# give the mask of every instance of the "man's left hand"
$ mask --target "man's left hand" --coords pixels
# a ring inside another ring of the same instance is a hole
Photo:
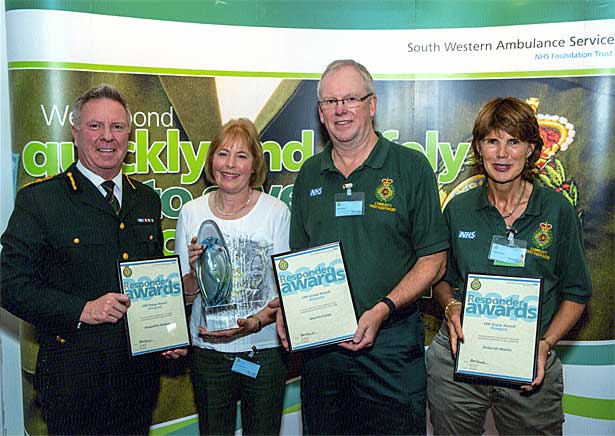
[[[289,350],[289,344],[288,339],[286,334],[286,330],[283,316],[282,311],[280,305],[281,304],[279,298],[275,298],[268,303],[268,307],[277,310],[276,315],[276,329],[281,343],[287,352]]]
[[[369,310],[363,313],[358,322],[358,326],[354,336],[351,341],[339,343],[338,345],[343,348],[352,351],[357,351],[372,346],[383,322],[389,315],[389,308],[385,305],[381,303],[378,303]]]

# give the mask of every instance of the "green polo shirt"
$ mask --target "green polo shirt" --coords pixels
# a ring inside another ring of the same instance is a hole
[[[507,236],[506,224],[498,211],[488,200],[486,186],[481,186],[459,195],[450,202],[444,213],[451,234],[451,247],[445,279],[452,287],[462,289],[466,272],[539,277],[545,278],[542,298],[541,333],[545,332],[559,306],[561,299],[585,304],[592,293],[592,285],[584,254],[581,224],[574,209],[564,196],[535,182],[526,210],[513,226],[518,232],[515,238],[528,242],[524,267],[494,266],[488,255],[494,235]]]
[[[297,176],[293,190],[290,242],[291,249],[301,249],[341,240],[353,294],[359,315],[372,307],[392,290],[413,266],[418,258],[448,249],[448,237],[440,207],[435,176],[425,157],[418,152],[390,142],[378,134],[379,138],[376,145],[365,162],[346,178],[336,169],[331,156],[332,146],[330,142],[325,146],[325,150],[306,161]],[[347,183],[352,183],[352,193],[365,193],[364,215],[336,217],[335,195],[347,192],[342,186]]]

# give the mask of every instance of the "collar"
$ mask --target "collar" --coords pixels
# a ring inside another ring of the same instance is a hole
[[[535,177],[532,183],[533,187],[524,215],[537,216],[542,215],[542,204],[543,188],[537,181]],[[486,183],[474,189],[479,189],[480,191],[476,198],[475,210],[479,210],[493,207],[491,203],[489,202],[487,194],[487,185]]]
[[[525,215],[537,216],[542,215],[543,211],[543,206],[542,208],[543,201],[542,201],[544,194],[544,188],[537,180],[535,176],[532,182],[533,189],[528,202],[528,205],[525,211]]]
[[[388,154],[391,144],[386,138],[384,138],[380,132],[375,132],[378,137],[377,142],[367,158],[357,169],[361,169],[364,165],[376,169],[382,168]],[[325,148],[322,153],[321,169],[321,173],[328,171],[337,171],[332,158],[332,142],[329,140],[325,146]]]
[[[76,167],[81,173],[85,177],[97,188],[100,193],[104,196],[106,195],[106,190],[102,187],[102,183],[107,180],[96,174],[84,166],[81,161],[77,161]],[[114,189],[114,193],[121,205],[122,193],[122,173],[121,171],[111,180],[115,183]]]

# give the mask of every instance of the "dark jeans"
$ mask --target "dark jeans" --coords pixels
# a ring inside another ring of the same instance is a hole
[[[335,346],[306,352],[302,375],[302,413],[304,434],[350,434],[354,435],[369,434],[425,434],[425,392],[424,335],[422,321],[417,313],[380,330],[373,348],[354,353]]]
[[[251,358],[245,353],[224,353],[194,347],[192,380],[199,419],[200,434],[230,435],[235,434],[237,405],[237,401],[241,401],[242,434],[247,435],[277,435],[280,431],[281,420],[287,373],[287,354],[280,348],[275,348],[260,350]],[[260,364],[260,369],[256,379],[230,371],[236,356]]]

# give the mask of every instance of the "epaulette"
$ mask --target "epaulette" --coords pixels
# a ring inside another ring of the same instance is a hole
[[[22,185],[20,189],[22,189],[30,187],[50,180],[59,176],[61,174],[55,174],[57,175],[47,176],[43,178],[37,179]]]
[[[124,176],[126,180],[132,188],[134,190],[136,190],[137,189],[134,183],[128,176],[124,174]]]
[[[77,191],[78,189],[75,179],[72,172],[70,171],[69,171],[66,173],[67,181],[73,191]]]

